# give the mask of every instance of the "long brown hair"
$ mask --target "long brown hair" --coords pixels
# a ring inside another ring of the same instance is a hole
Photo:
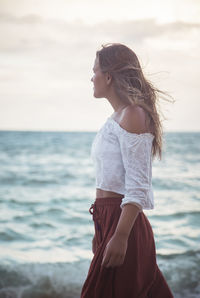
[[[160,108],[159,102],[159,98],[161,97],[169,101],[167,98],[169,95],[162,91],[156,88],[145,78],[139,61],[135,53],[131,49],[124,45],[119,43],[110,43],[102,45],[102,49],[96,52],[96,56],[99,60],[99,64],[102,72],[108,72],[111,76],[113,80],[113,86],[119,98],[128,100],[131,104],[135,104],[144,108],[144,110],[148,113],[150,120],[149,126],[153,128],[153,133],[155,137],[153,141],[152,152],[154,158],[157,154],[161,160],[162,156],[163,134],[163,128],[160,117],[159,113],[163,115]]]

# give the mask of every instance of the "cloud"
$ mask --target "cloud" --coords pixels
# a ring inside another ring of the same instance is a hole
[[[10,14],[0,14],[0,20],[1,24],[0,33],[1,37],[0,42],[0,51],[27,51],[32,49],[34,50],[39,48],[43,49],[47,48],[50,49],[56,47],[72,47],[76,46],[83,49],[91,45],[96,44],[100,41],[117,41],[122,40],[129,43],[142,43],[147,39],[163,37],[164,36],[168,37],[179,36],[183,39],[183,34],[187,36],[191,32],[199,30],[200,24],[198,23],[189,23],[179,22],[163,24],[158,24],[154,19],[150,19],[120,22],[108,21],[93,25],[88,25],[82,21],[72,22],[66,22],[54,19],[45,19],[38,15],[27,15],[20,18]]]
[[[113,0],[105,1],[107,0],[83,0],[37,0],[0,0],[0,10],[1,12],[15,15],[19,17],[31,14],[38,15],[48,18],[57,18],[70,21],[77,19],[82,19],[92,24],[105,20],[120,20],[145,19],[151,17],[161,22],[178,21],[176,20],[183,21],[194,22],[194,20],[199,22],[200,6],[199,0],[170,0],[166,1],[154,0],[142,0],[138,1],[128,0],[119,1]]]
[[[7,63],[6,75],[2,73],[1,78],[5,80],[9,76],[13,78],[17,76],[24,78],[24,72],[29,77],[34,77],[33,82],[39,80],[43,82],[53,79],[58,81],[62,80],[71,79],[75,76],[79,80],[86,79],[85,74],[90,72],[89,68],[93,62],[95,52],[103,43],[112,42],[119,42],[124,43],[136,50],[136,53],[145,53],[145,49],[155,54],[158,61],[169,55],[169,59],[172,59],[173,54],[167,54],[168,51],[178,51],[182,52],[197,49],[200,42],[199,31],[200,24],[179,22],[167,24],[159,24],[153,19],[120,22],[108,21],[102,22],[101,24],[89,25],[82,21],[76,22],[66,22],[54,19],[46,19],[36,15],[28,15],[21,17],[17,17],[10,14],[3,14],[0,19],[2,26],[0,26],[0,50],[5,57],[14,60],[14,64]]]
[[[11,14],[2,14],[1,12],[0,17],[0,23],[3,24],[38,24],[44,22],[42,21],[46,21],[41,16],[33,14],[31,14],[19,17]]]
[[[172,91],[172,95],[177,99],[177,107],[171,115],[176,119],[178,112],[184,109],[190,112],[192,119],[192,113],[198,110],[196,106],[198,95],[198,81],[200,65],[199,49],[200,41],[199,30],[200,24],[183,22],[163,23],[157,23],[155,19],[149,19],[126,21],[105,21],[98,24],[90,25],[80,20],[75,22],[64,21],[59,19],[47,18],[34,14],[21,16],[5,13],[0,15],[0,50],[1,54],[0,63],[1,97],[1,127],[9,127],[10,122],[14,128],[14,122],[22,123],[23,114],[33,112],[33,118],[28,126],[36,127],[38,122],[37,113],[40,106],[44,109],[40,113],[40,127],[52,126],[53,112],[58,115],[57,122],[62,114],[60,128],[66,120],[65,112],[68,120],[66,125],[78,128],[79,123],[73,122],[72,116],[77,112],[77,106],[87,116],[88,110],[94,121],[100,121],[105,114],[104,101],[93,102],[88,100],[92,95],[92,86],[90,80],[92,66],[96,51],[103,43],[112,42],[118,42],[125,43],[136,51],[145,63],[148,73],[164,70],[170,72],[158,85],[162,89]],[[180,128],[182,124],[174,120],[172,126]],[[188,96],[195,105],[189,108]],[[14,115],[16,109],[18,114],[15,120]],[[45,124],[41,119],[44,112]],[[51,113],[50,119],[45,111]],[[10,106],[12,106],[12,116],[10,112]],[[91,125],[88,121],[87,128]]]

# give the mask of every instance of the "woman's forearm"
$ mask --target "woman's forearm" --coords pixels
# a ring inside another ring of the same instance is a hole
[[[127,239],[128,239],[130,232],[138,215],[140,211],[139,207],[138,207],[134,204],[127,204],[123,206],[121,214],[119,219],[118,224],[115,231],[115,236],[120,237]]]
[[[118,266],[123,264],[126,253],[128,242],[129,235],[139,212],[139,207],[133,204],[127,204],[123,206],[121,214],[114,234],[106,246],[103,257],[102,264],[103,266],[108,267],[113,267]]]

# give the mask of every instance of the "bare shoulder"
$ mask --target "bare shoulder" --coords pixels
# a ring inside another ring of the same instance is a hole
[[[149,132],[149,130],[146,126],[145,119],[146,121],[146,114],[145,110],[141,107],[136,105],[129,105],[124,110],[122,116],[121,114],[120,125],[121,127],[129,132],[134,133],[138,133],[138,134],[142,133]]]

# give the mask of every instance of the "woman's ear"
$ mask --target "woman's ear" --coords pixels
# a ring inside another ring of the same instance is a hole
[[[110,84],[112,80],[112,76],[108,73],[106,73],[106,81],[108,86]]]

